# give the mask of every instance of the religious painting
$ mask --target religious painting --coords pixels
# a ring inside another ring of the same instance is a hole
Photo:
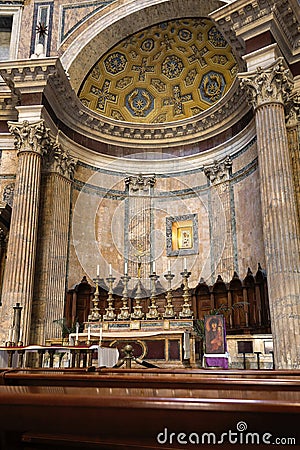
[[[211,315],[205,317],[205,334],[206,354],[220,354],[225,353],[225,342],[224,323],[224,319],[223,315]]]
[[[196,254],[199,252],[198,229],[198,219],[197,214],[187,214],[189,215],[175,216],[166,218],[166,244],[167,256],[183,256],[187,255]]]
[[[192,248],[193,244],[192,239],[193,239],[192,232],[192,226],[188,226],[190,227],[178,227],[177,232],[178,248],[181,249],[188,248]]]

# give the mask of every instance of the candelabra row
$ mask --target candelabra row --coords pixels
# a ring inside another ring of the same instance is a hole
[[[122,302],[122,306],[118,315],[115,313],[115,309],[113,305],[113,285],[116,279],[110,274],[106,280],[109,286],[107,302],[108,305],[102,318],[103,321],[126,320],[137,320],[148,319],[156,319],[160,318],[156,301],[158,293],[156,284],[159,277],[154,271],[149,277],[151,281],[151,290],[149,311],[145,315],[140,304],[142,297],[142,286],[140,276],[138,279],[136,293],[134,300],[133,313],[129,312],[128,282],[132,278],[126,274],[120,278],[123,283]],[[183,279],[183,301],[182,309],[179,313],[179,318],[185,319],[193,317],[190,301],[191,297],[188,282],[191,273],[185,268],[181,275]],[[168,319],[176,318],[176,314],[174,309],[171,283],[175,275],[169,270],[164,276],[169,284],[165,296],[166,302],[162,316],[163,318]],[[93,306],[87,321],[100,321],[101,319],[99,304],[99,287],[100,279],[98,274],[94,280],[96,287],[93,299]]]

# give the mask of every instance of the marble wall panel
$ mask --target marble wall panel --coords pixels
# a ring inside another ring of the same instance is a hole
[[[0,168],[0,175],[15,175],[16,173],[17,166],[18,162],[17,156],[17,152],[13,150],[3,150],[2,152]]]
[[[265,261],[262,224],[260,193],[259,173],[257,169],[250,175],[234,185],[235,212],[236,216],[236,232],[238,259],[239,273],[240,277],[244,277],[249,266],[254,273],[256,271],[258,262],[265,268]]]

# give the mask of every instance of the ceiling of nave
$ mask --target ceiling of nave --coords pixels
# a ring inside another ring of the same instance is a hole
[[[129,122],[154,123],[172,122],[197,115],[219,101],[231,87],[239,68],[231,48],[213,22],[206,18],[186,18],[162,22],[142,30],[124,39],[101,57],[87,75],[79,92],[79,97],[83,104],[94,111],[117,120]]]

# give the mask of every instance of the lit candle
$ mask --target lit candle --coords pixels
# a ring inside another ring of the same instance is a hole
[[[91,327],[89,323],[88,328],[88,341],[90,341],[91,333]]]
[[[185,257],[184,260],[184,270],[187,270],[187,261]]]
[[[113,265],[109,264],[109,276],[112,276],[112,266]]]
[[[156,270],[155,264],[155,261],[153,261],[152,268],[154,274]]]
[[[101,266],[97,265],[97,277],[101,276],[100,275],[100,267]]]
[[[124,272],[126,276],[128,272],[128,264],[129,263],[125,262],[124,267]]]
[[[168,271],[170,274],[171,270],[171,263],[169,259],[168,261]]]

